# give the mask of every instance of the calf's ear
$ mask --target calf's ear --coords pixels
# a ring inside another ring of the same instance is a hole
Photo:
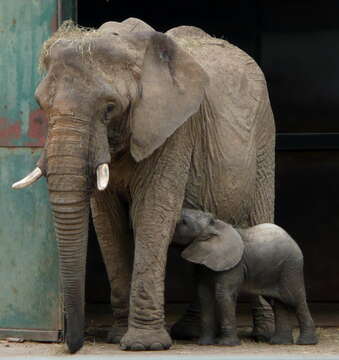
[[[216,234],[212,234],[207,240],[196,240],[185,249],[181,254],[183,258],[191,262],[204,265],[215,271],[223,271],[228,270],[236,266],[242,258],[244,250],[244,243],[239,233],[231,226],[227,225],[224,229]]]

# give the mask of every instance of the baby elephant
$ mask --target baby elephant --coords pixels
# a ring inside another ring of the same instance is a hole
[[[314,324],[307,305],[305,291],[303,273],[303,256],[301,250],[292,238],[281,228],[273,224],[262,224],[246,229],[237,229],[226,223],[216,219],[209,213],[195,210],[183,209],[181,218],[177,225],[173,241],[182,245],[188,245],[182,253],[182,257],[191,262],[204,265],[200,267],[198,289],[201,306],[201,336],[198,343],[203,345],[218,344],[231,346],[240,344],[236,329],[236,302],[239,291],[250,294],[261,295],[273,302],[275,317],[275,333],[271,339],[271,344],[293,344],[292,328],[289,322],[289,313],[291,309],[296,313],[300,328],[300,334],[297,344],[307,345],[317,343]]]

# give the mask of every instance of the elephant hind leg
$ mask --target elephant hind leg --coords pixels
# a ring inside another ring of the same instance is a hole
[[[302,300],[301,298],[296,308],[296,313],[299,324],[300,330],[300,334],[296,344],[300,345],[314,345],[318,343],[318,338],[316,334],[315,326],[308,307],[305,296]]]
[[[274,210],[275,180],[274,172],[275,168],[275,135],[274,122],[269,104],[268,102],[262,112],[263,116],[261,123],[263,124],[262,128],[257,129],[256,138],[257,153],[256,158],[256,179],[254,196],[249,218],[250,222],[249,225],[252,226],[263,223],[274,223]],[[257,341],[268,341],[274,331],[274,317],[271,307],[265,299],[260,296],[253,296],[251,299],[253,319],[254,324],[253,328],[252,337]]]
[[[290,261],[286,266],[286,268],[282,276],[282,288],[280,292],[285,295],[281,299],[294,309],[297,317],[300,329],[300,334],[296,344],[303,345],[312,345],[317,344],[318,341],[313,320],[308,307],[306,299],[306,294],[304,282],[303,267],[303,259]]]
[[[121,338],[127,330],[128,325],[129,297],[132,270],[133,256],[133,245],[132,234],[129,225],[129,218],[127,206],[121,202],[116,193],[108,189],[103,192],[96,192],[91,199],[91,206],[94,224],[98,240],[108,276],[111,290],[111,304],[113,312],[113,326],[108,335],[108,341],[114,343],[119,343]]]
[[[261,127],[257,127],[256,132],[256,175],[254,195],[250,213],[250,227],[261,223],[274,223],[274,217],[275,185],[275,127],[271,109],[268,102],[262,111]]]
[[[172,327],[170,331],[170,334],[173,339],[180,340],[190,340],[195,339],[200,337],[201,328],[200,323],[200,305],[197,296],[189,306],[185,312],[180,318]]]
[[[284,345],[293,344],[292,327],[290,323],[290,309],[283,303],[279,300],[275,299],[274,303],[275,323],[275,332],[270,341],[271,344],[276,345]]]
[[[261,296],[251,295],[250,298],[253,320],[253,326],[252,337],[255,341],[260,342],[269,342],[274,332],[275,326],[274,321],[274,317],[272,309],[269,303]]]
[[[170,334],[173,339],[180,340],[190,340],[199,338],[201,333],[201,326],[200,322],[201,308],[198,296],[195,292],[194,297],[194,301],[191,303],[189,305],[185,312],[179,319],[172,327],[170,331]],[[194,270],[194,274],[193,278],[195,290],[197,288],[199,273],[198,269],[195,265]]]

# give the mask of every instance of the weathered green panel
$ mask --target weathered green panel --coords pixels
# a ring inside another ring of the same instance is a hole
[[[46,119],[34,99],[34,91],[40,79],[38,71],[38,61],[41,45],[57,27],[57,0],[0,0],[0,47],[1,51],[0,66],[0,146],[42,146],[44,143],[47,125]]]
[[[45,179],[41,179],[29,188],[18,190],[12,190],[9,185],[24,176],[34,168],[40,152],[29,148],[0,148],[0,286],[0,328],[35,329],[57,330],[61,329],[61,301],[59,286],[57,247],[52,224],[51,213],[48,202],[48,194]]]
[[[71,19],[77,22],[77,0],[58,0],[58,16],[59,22],[58,20],[59,25],[61,25],[63,21]]]

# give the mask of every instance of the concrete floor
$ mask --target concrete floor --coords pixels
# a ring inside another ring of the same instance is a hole
[[[85,345],[77,354],[71,356],[72,360],[85,359],[90,360],[105,359],[142,360],[152,358],[162,360],[184,359],[189,360],[197,359],[220,360],[224,359],[249,360],[302,360],[339,359],[339,304],[310,304],[311,311],[317,325],[317,331],[319,338],[319,344],[314,346],[289,345],[285,346],[273,346],[266,343],[255,343],[249,337],[251,321],[249,305],[245,304],[238,305],[238,318],[239,334],[243,344],[237,347],[205,346],[196,345],[194,341],[186,342],[174,340],[172,348],[168,351],[152,352],[125,352],[120,350],[118,345],[107,344],[102,338],[110,325],[111,319],[107,306],[100,306],[90,307],[87,316],[87,320],[91,334],[87,337]],[[0,339],[0,358],[30,359],[35,360],[46,359],[63,359],[70,356],[67,352],[64,344],[49,343],[35,343],[31,342],[15,343]],[[177,319],[184,310],[184,306],[178,305],[172,305],[167,310],[167,323],[170,324]],[[294,330],[294,336],[298,336],[298,329]]]
[[[153,360],[157,359],[162,360],[168,360],[181,359],[188,360],[199,359],[203,360],[207,359],[212,360],[233,359],[242,360],[269,360],[273,359],[277,360],[326,359],[339,359],[339,328],[318,328],[317,331],[320,340],[318,345],[312,346],[287,345],[285,346],[275,345],[273,346],[266,343],[256,343],[246,337],[250,328],[240,328],[239,334],[242,341],[242,345],[234,347],[212,346],[199,346],[192,342],[174,341],[173,345],[170,350],[166,351],[152,352],[125,352],[120,350],[118,345],[107,344],[101,341],[97,341],[94,337],[88,338],[83,348],[75,355],[70,356],[65,348],[64,344],[50,343],[52,344],[27,342],[19,343],[9,343],[5,341],[0,341],[0,358],[11,359],[13,356],[16,359],[63,359],[67,357],[72,359],[103,359],[142,360],[146,359]],[[297,336],[297,331],[295,331],[295,336]]]

